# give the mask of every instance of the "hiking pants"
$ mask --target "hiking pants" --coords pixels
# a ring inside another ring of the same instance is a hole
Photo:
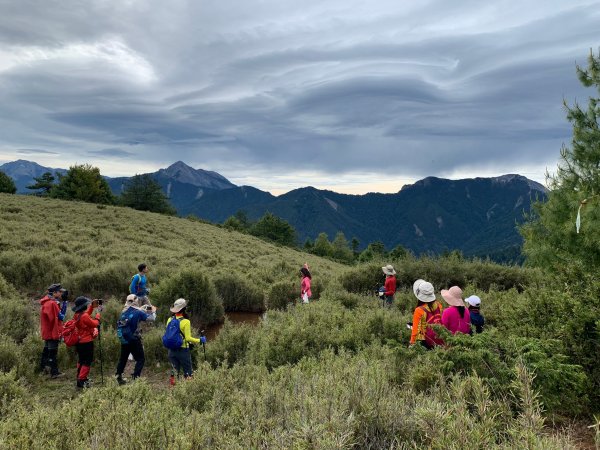
[[[56,375],[59,373],[57,359],[59,340],[45,340],[41,358],[41,365],[40,367],[42,371],[48,366],[49,366],[52,375]]]
[[[179,374],[180,370],[183,370],[183,374],[186,378],[192,376],[192,367],[191,354],[189,348],[180,348],[176,350],[168,349],[168,358],[174,370]]]
[[[393,295],[388,295],[390,296],[385,296],[385,306],[387,307],[391,307],[393,303],[394,297]]]
[[[145,358],[143,346],[141,339],[137,339],[125,344],[121,344],[121,351],[119,360],[116,371],[116,376],[122,376],[130,353],[136,362],[132,378],[138,378],[141,374],[145,362]]]
[[[92,340],[91,342],[80,344],[82,343],[76,344],[76,350],[78,355],[77,374],[77,381],[84,381],[88,379],[89,374],[91,366],[94,356],[94,343]]]

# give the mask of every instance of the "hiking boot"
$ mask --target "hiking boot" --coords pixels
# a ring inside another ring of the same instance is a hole
[[[117,375],[116,380],[119,385],[125,385],[127,382],[128,381],[120,376],[118,376]]]
[[[65,373],[61,372],[55,372],[57,373],[52,373],[50,376],[51,379],[55,379],[64,377],[65,375]]]
[[[90,380],[78,380],[77,383],[77,388],[84,389],[91,388],[91,384]]]

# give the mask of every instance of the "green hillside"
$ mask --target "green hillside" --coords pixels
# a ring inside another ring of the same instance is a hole
[[[598,412],[597,373],[594,321],[585,305],[597,292],[595,285],[563,292],[558,283],[538,270],[467,261],[455,255],[444,258],[411,258],[348,267],[205,223],[122,208],[0,194],[0,416],[0,448],[105,448],[109,449],[388,448],[539,448],[548,449],[589,448],[594,445],[593,414]],[[93,388],[79,392],[75,387],[75,353],[61,344],[58,364],[67,377],[54,381],[36,371],[43,343],[38,332],[38,306],[34,301],[49,283],[60,281],[75,295],[102,295],[107,301],[101,333],[92,370]],[[447,345],[428,352],[419,346],[408,347],[410,331],[406,328],[416,304],[411,285],[419,277],[433,282],[436,292],[458,283],[466,295],[480,295],[487,322],[484,334],[455,336],[441,330]],[[228,321],[216,339],[194,349],[195,377],[169,388],[167,352],[161,341],[167,307],[181,293],[195,305],[193,324],[202,324],[217,320],[224,310],[267,310],[259,325],[234,325]],[[113,328],[130,279],[140,261],[149,263],[150,296],[162,310],[159,323],[144,330],[146,365],[141,379],[119,387],[113,377],[120,346]],[[399,287],[393,309],[384,309],[372,292],[381,282],[381,264],[390,262],[396,267]],[[298,268],[307,261],[313,272],[315,300],[308,305],[287,305],[299,295]]]

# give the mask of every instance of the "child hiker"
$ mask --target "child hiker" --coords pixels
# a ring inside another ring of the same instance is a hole
[[[131,354],[136,363],[132,376],[132,380],[138,378],[141,374],[145,361],[145,357],[141,334],[138,328],[139,321],[154,321],[156,318],[156,307],[150,305],[146,305],[141,308],[138,297],[131,293],[127,298],[124,308],[117,324],[117,335],[121,343],[119,361],[116,370],[116,376],[117,382],[121,385],[126,383],[123,374],[129,355]]]
[[[75,301],[75,305],[72,309],[75,314],[72,320],[75,320],[77,332],[79,336],[79,341],[76,345],[76,350],[78,355],[77,374],[77,388],[90,388],[89,374],[94,356],[94,341],[98,336],[98,328],[100,324],[100,313],[96,313],[95,318],[91,317],[92,312],[99,304],[98,300],[92,300],[83,296],[79,296]]]
[[[459,333],[467,334],[471,334],[470,317],[469,313],[466,309],[462,297],[462,289],[457,286],[453,286],[447,290],[442,289],[441,294],[443,298],[450,306],[443,311],[441,320],[443,325],[453,334]]]
[[[471,321],[471,323],[475,328],[476,333],[482,333],[485,324],[485,320],[484,316],[480,313],[481,300],[478,296],[472,295],[465,300],[468,305],[468,309]]]

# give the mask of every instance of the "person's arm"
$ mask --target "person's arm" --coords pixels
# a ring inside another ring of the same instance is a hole
[[[385,283],[385,294],[386,296],[390,296],[394,295],[395,291],[394,280],[392,277],[387,277]]]
[[[100,313],[96,314],[96,318],[94,319],[88,314],[90,313],[83,313],[80,319],[81,324],[83,328],[90,328],[90,329],[99,327],[100,322]]]
[[[130,294],[137,294],[137,283],[139,278],[139,274],[137,274],[133,276],[130,284],[129,289]]]
[[[306,293],[307,289],[307,281],[306,283],[307,277],[303,277],[301,284],[301,295],[304,295]]]
[[[139,320],[144,321],[148,321],[152,322],[155,321],[156,317],[156,313],[154,312],[145,312],[144,310],[140,310],[139,313]]]
[[[412,329],[410,341],[410,345],[415,344],[417,335],[419,330],[419,327],[422,316],[425,312],[421,308],[417,307],[414,312],[413,319]]]
[[[183,319],[180,323],[180,328],[185,340],[189,343],[193,343],[196,344],[200,343],[200,339],[191,337],[191,325],[189,320],[187,319]]]

